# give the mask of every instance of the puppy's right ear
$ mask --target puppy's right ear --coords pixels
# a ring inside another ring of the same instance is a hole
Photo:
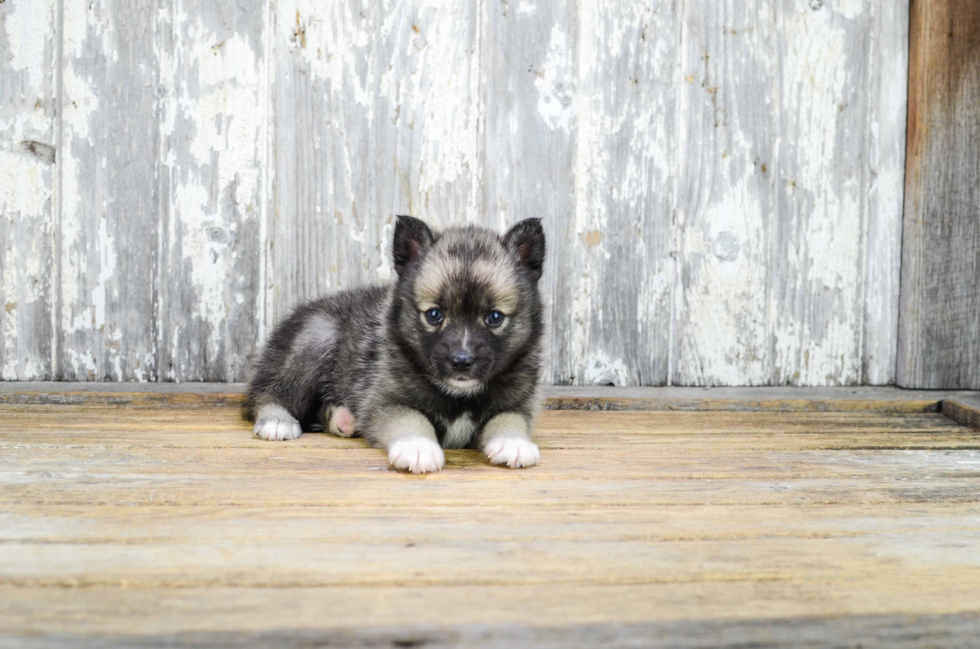
[[[405,269],[420,258],[423,253],[434,240],[433,234],[427,225],[420,220],[410,216],[398,215],[393,240],[393,259],[396,272],[400,276],[404,273]]]

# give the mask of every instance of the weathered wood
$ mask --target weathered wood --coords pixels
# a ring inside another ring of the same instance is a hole
[[[813,585],[795,584],[749,585],[738,582],[711,586],[744,612],[740,618],[705,598],[702,584],[611,588],[590,586],[488,587],[468,590],[459,588],[368,588],[345,592],[342,601],[329,589],[222,589],[218,591],[156,589],[142,590],[17,588],[18,599],[0,599],[0,614],[8,631],[0,637],[9,646],[92,648],[233,647],[273,646],[288,649],[322,646],[382,648],[399,647],[506,649],[514,647],[558,647],[632,649],[636,647],[698,649],[705,647],[806,647],[832,649],[849,644],[865,647],[885,646],[903,649],[971,649],[980,630],[980,618],[971,599],[960,613],[912,613],[891,602],[882,610],[874,605],[880,588],[896,587],[888,601],[917,598],[914,584],[833,583],[845,597],[829,597],[824,610],[834,613],[816,617],[794,603],[793,595],[811,595]],[[459,611],[476,622],[440,627],[446,610]],[[683,614],[686,606],[697,607],[711,618],[690,620]],[[429,602],[429,608],[421,615],[412,609],[413,600]],[[652,610],[659,611],[663,621],[651,622],[642,616]],[[554,624],[571,613],[581,618],[574,624]],[[746,617],[752,611],[771,613],[764,619]],[[338,627],[321,628],[336,620]]]
[[[980,6],[974,0],[940,0],[932,2],[913,0],[911,7],[908,130],[900,327],[898,345],[898,384],[909,387],[980,389],[980,214],[980,121],[977,110],[980,98]]]
[[[53,266],[53,243],[57,228],[55,217],[58,203],[57,182],[57,89],[58,41],[56,36],[59,4],[52,0],[8,0],[0,5],[0,380],[32,380],[53,378],[52,360]]]
[[[337,289],[394,279],[389,249],[395,214],[413,214],[438,227],[453,223],[482,220],[480,175],[482,167],[482,99],[480,93],[480,6],[476,3],[454,3],[430,7],[417,3],[321,3],[304,0],[277,2],[274,9],[276,54],[275,149],[276,180],[270,212],[271,255],[266,285],[271,292],[266,324],[271,327],[300,302]]]
[[[267,2],[255,0],[230,4],[188,0],[163,13],[171,35],[162,80],[168,94],[164,120],[164,156],[167,178],[167,209],[157,225],[161,252],[158,321],[158,376],[160,380],[241,380],[259,337],[260,308],[264,298],[260,285],[267,127]]]
[[[862,289],[864,293],[862,383],[876,385],[894,383],[896,374],[898,323],[901,264],[902,217],[904,189],[906,120],[907,116],[909,0],[874,0],[872,6],[869,83],[868,162],[869,176],[864,280]]]
[[[980,395],[967,395],[950,397],[943,400],[941,408],[941,412],[961,424],[980,430]]]
[[[543,285],[549,316],[544,374],[547,384],[886,384],[894,378],[906,43],[905,1],[729,0],[706,11],[699,0],[652,7],[641,3],[556,6],[539,3],[314,2],[162,3],[152,0],[100,0],[63,6],[64,30],[30,51],[51,62],[40,82],[54,98],[54,73],[64,75],[64,161],[49,169],[15,154],[10,175],[34,178],[23,165],[39,165],[41,182],[17,184],[18,216],[6,219],[3,266],[4,311],[0,315],[3,379],[243,380],[251,353],[294,304],[330,290],[392,279],[389,242],[394,213],[413,213],[439,226],[470,221],[501,228],[529,215],[544,217],[551,251]],[[35,118],[26,94],[4,104],[2,129],[22,129]],[[42,130],[13,140],[55,143],[54,104],[42,102]],[[23,0],[7,0],[4,38],[21,39]],[[62,17],[60,4],[31,4],[30,15],[47,16],[49,35]],[[22,57],[12,56],[10,83],[22,83]],[[67,47],[64,68],[53,65],[56,42]],[[64,180],[63,206],[56,193],[59,176]]]
[[[60,275],[56,278],[60,309],[56,377],[71,380],[131,381],[156,379],[155,300],[155,275],[157,267],[158,180],[161,174],[161,127],[158,101],[162,51],[158,42],[156,3],[143,0],[100,0],[84,3],[64,2],[64,41],[61,155]]]
[[[672,346],[672,382],[677,385],[752,384],[780,383],[772,377],[772,339],[765,295],[770,283],[770,241],[775,213],[773,179],[774,140],[777,134],[772,79],[779,63],[770,55],[776,34],[770,1],[728,0],[709,13],[696,2],[684,3],[680,96],[682,135],[677,147],[680,164],[677,228],[679,275],[674,288],[676,317]]]
[[[555,382],[562,383],[613,385],[656,385],[668,382],[671,289],[674,282],[671,249],[672,194],[671,179],[676,151],[674,101],[678,42],[677,15],[674,4],[637,2],[583,3],[578,25],[578,80],[576,108],[575,208],[574,221],[568,224],[564,254],[553,261],[559,273],[568,273],[570,295],[554,301],[563,311],[555,314],[554,327],[563,334],[558,352]]]
[[[689,633],[731,644],[836,646],[859,637],[893,646],[962,645],[974,641],[980,610],[980,563],[975,552],[980,454],[976,433],[937,413],[546,412],[539,419],[543,465],[523,472],[492,467],[475,451],[450,451],[444,472],[417,477],[385,470],[384,454],[361,441],[314,434],[282,445],[256,440],[233,407],[200,409],[4,405],[0,415],[0,645],[75,646],[246,646],[264,639],[284,645],[318,641],[366,646],[416,643],[525,646],[586,639],[608,647],[627,640],[645,646]],[[883,441],[893,450],[867,450]]]
[[[751,388],[721,388],[647,387],[617,388],[598,386],[547,386],[541,389],[542,407],[547,410],[708,411],[844,412],[853,411],[886,412],[937,412],[943,400],[976,397],[976,392],[938,392],[869,387],[831,388],[761,387]],[[0,403],[10,404],[113,405],[143,405],[156,407],[237,406],[243,402],[245,383],[200,383],[188,384],[166,383],[131,384],[123,383],[0,382]]]
[[[849,0],[831,3],[820,0],[787,0],[777,3],[776,43],[780,54],[779,77],[772,100],[778,108],[779,142],[771,168],[776,195],[776,215],[771,236],[773,271],[769,305],[774,345],[771,361],[773,383],[799,385],[818,384],[843,385],[860,383],[862,376],[862,347],[865,306],[864,283],[869,167],[867,158],[869,109],[873,102],[869,72],[872,15],[869,0]]]
[[[486,130],[484,179],[487,223],[501,231],[524,218],[541,217],[546,232],[548,260],[540,283],[546,306],[547,325],[544,348],[543,375],[547,383],[568,383],[572,375],[557,368],[572,366],[569,322],[574,278],[571,273],[562,272],[563,264],[577,244],[575,230],[567,225],[575,210],[575,164],[576,102],[579,96],[577,68],[578,3],[542,3],[518,5],[485,2],[486,36],[481,55],[486,73],[485,92]]]

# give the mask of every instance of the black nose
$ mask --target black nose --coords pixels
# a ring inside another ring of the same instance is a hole
[[[451,355],[450,359],[454,370],[464,372],[469,370],[473,365],[475,361],[475,357],[467,352],[456,352]]]

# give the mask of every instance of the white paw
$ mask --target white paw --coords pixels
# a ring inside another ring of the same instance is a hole
[[[395,442],[388,450],[388,461],[396,469],[409,471],[413,473],[424,473],[438,471],[442,469],[445,463],[444,452],[437,442],[426,438],[416,438]]]
[[[298,421],[294,418],[282,407],[270,404],[262,407],[258,413],[254,427],[255,434],[262,439],[274,441],[292,440],[299,438],[302,434],[302,430]]]
[[[505,465],[511,468],[531,467],[540,463],[540,452],[538,446],[529,440],[518,437],[504,437],[491,440],[484,449],[485,453],[492,464]]]

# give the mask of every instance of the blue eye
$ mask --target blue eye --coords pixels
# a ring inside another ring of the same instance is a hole
[[[498,310],[493,310],[485,316],[485,321],[486,325],[492,328],[499,327],[502,323],[505,317],[503,313]]]
[[[444,319],[443,313],[440,309],[436,308],[432,308],[425,312],[425,316],[428,323],[432,325],[437,325],[441,323]]]

